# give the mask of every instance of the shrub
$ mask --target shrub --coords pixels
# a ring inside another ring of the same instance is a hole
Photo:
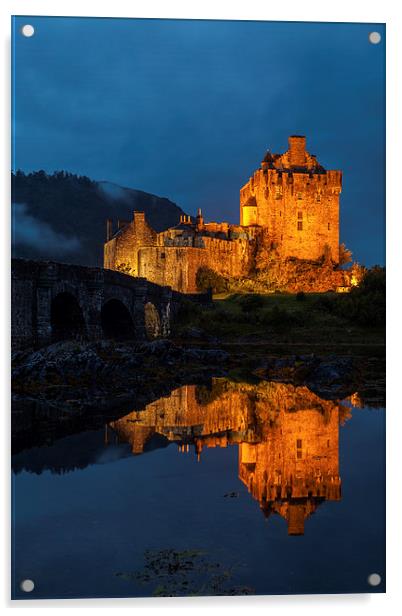
[[[384,268],[375,265],[372,269],[366,271],[363,277],[359,287],[353,288],[353,293],[356,294],[364,295],[372,293],[378,293],[382,294],[385,299],[386,285],[386,273]]]
[[[264,300],[263,296],[255,294],[248,294],[239,297],[238,302],[243,312],[252,312],[258,310],[264,306]]]
[[[271,326],[277,329],[284,329],[303,324],[304,320],[303,315],[297,312],[290,312],[283,308],[277,307],[279,306],[275,306],[271,309],[264,313],[261,319],[261,323],[264,325]]]
[[[359,286],[352,289],[349,295],[349,306],[345,303],[342,308],[349,308],[350,312],[350,318],[360,324],[373,327],[385,325],[386,313],[386,274],[385,269],[375,265],[374,267],[366,271]],[[342,304],[339,304],[340,309]]]
[[[370,327],[382,326],[385,324],[386,310],[386,278],[385,269],[377,266],[371,269],[366,271],[359,286],[352,288],[349,294],[341,295],[322,295],[314,304],[315,309],[330,313],[346,319],[357,324]]]
[[[339,265],[344,265],[351,262],[352,260],[352,252],[346,248],[345,244],[343,242],[339,247]]]
[[[228,282],[224,277],[213,270],[207,267],[202,266],[198,270],[196,276],[196,280],[197,290],[206,292],[211,288],[213,293],[223,293],[229,290],[229,286]]]
[[[314,302],[313,307],[317,310],[324,312],[333,313],[335,308],[335,303],[336,297],[332,294],[323,294]]]
[[[178,322],[184,322],[193,321],[201,315],[203,311],[201,305],[188,299],[182,298],[180,304],[177,319]]]

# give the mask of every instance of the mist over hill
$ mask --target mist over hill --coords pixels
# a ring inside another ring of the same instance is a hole
[[[155,230],[161,231],[178,223],[183,210],[168,199],[138,190],[124,187],[105,181],[95,181],[85,176],[79,176],[63,171],[56,172],[51,175],[41,171],[26,174],[18,170],[12,177],[12,256],[34,259],[47,259],[91,266],[99,266],[103,264],[103,245],[106,235],[106,218],[112,218],[116,229],[117,219],[131,220],[134,210],[144,211],[149,222]]]

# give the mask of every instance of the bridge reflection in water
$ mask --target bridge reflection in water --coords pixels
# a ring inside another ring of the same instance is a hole
[[[305,521],[323,501],[337,501],[341,499],[341,479],[339,475],[339,428],[350,416],[350,408],[337,402],[321,399],[307,388],[272,382],[261,382],[257,384],[237,383],[216,377],[211,387],[188,385],[175,390],[167,397],[150,404],[143,411],[135,411],[109,424],[105,436],[107,443],[112,429],[120,442],[129,442],[133,454],[139,455],[157,435],[167,442],[176,442],[180,452],[194,451],[201,461],[203,448],[238,446],[238,475],[252,496],[258,501],[265,516],[278,514],[286,520],[289,535],[304,535]]]

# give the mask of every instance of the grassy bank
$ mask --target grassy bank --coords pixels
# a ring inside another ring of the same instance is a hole
[[[382,354],[385,342],[385,329],[383,323],[378,323],[376,318],[364,320],[361,309],[352,307],[351,299],[334,294],[281,294],[264,295],[250,294],[228,294],[216,295],[211,306],[200,306],[188,303],[184,305],[174,330],[174,337],[182,341],[197,337],[207,342],[216,338],[224,345],[243,345],[245,352],[248,349],[268,346],[279,353],[288,351],[290,345],[311,352],[317,347],[322,350],[345,353],[349,349],[364,350],[372,347],[375,354]]]

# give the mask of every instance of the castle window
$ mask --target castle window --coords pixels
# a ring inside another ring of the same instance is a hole
[[[303,229],[303,225],[302,221],[298,221],[297,225],[297,229],[300,231]]]
[[[282,197],[282,187],[280,186],[276,186],[275,191],[275,199],[281,199]]]
[[[301,439],[297,439],[297,447],[298,449],[302,448],[302,441]]]
[[[301,450],[297,450],[297,459],[301,459],[302,457],[302,452]]]
[[[328,223],[328,230],[330,230],[330,223]]]
[[[161,259],[165,259],[166,256],[164,252],[160,254]]]
[[[319,192],[316,197],[316,201],[319,202],[321,202],[321,195]]]
[[[297,193],[297,198],[298,200],[302,200],[302,193],[300,192]]]
[[[298,219],[301,220],[302,220],[303,216],[303,214],[300,210],[298,213]]]

